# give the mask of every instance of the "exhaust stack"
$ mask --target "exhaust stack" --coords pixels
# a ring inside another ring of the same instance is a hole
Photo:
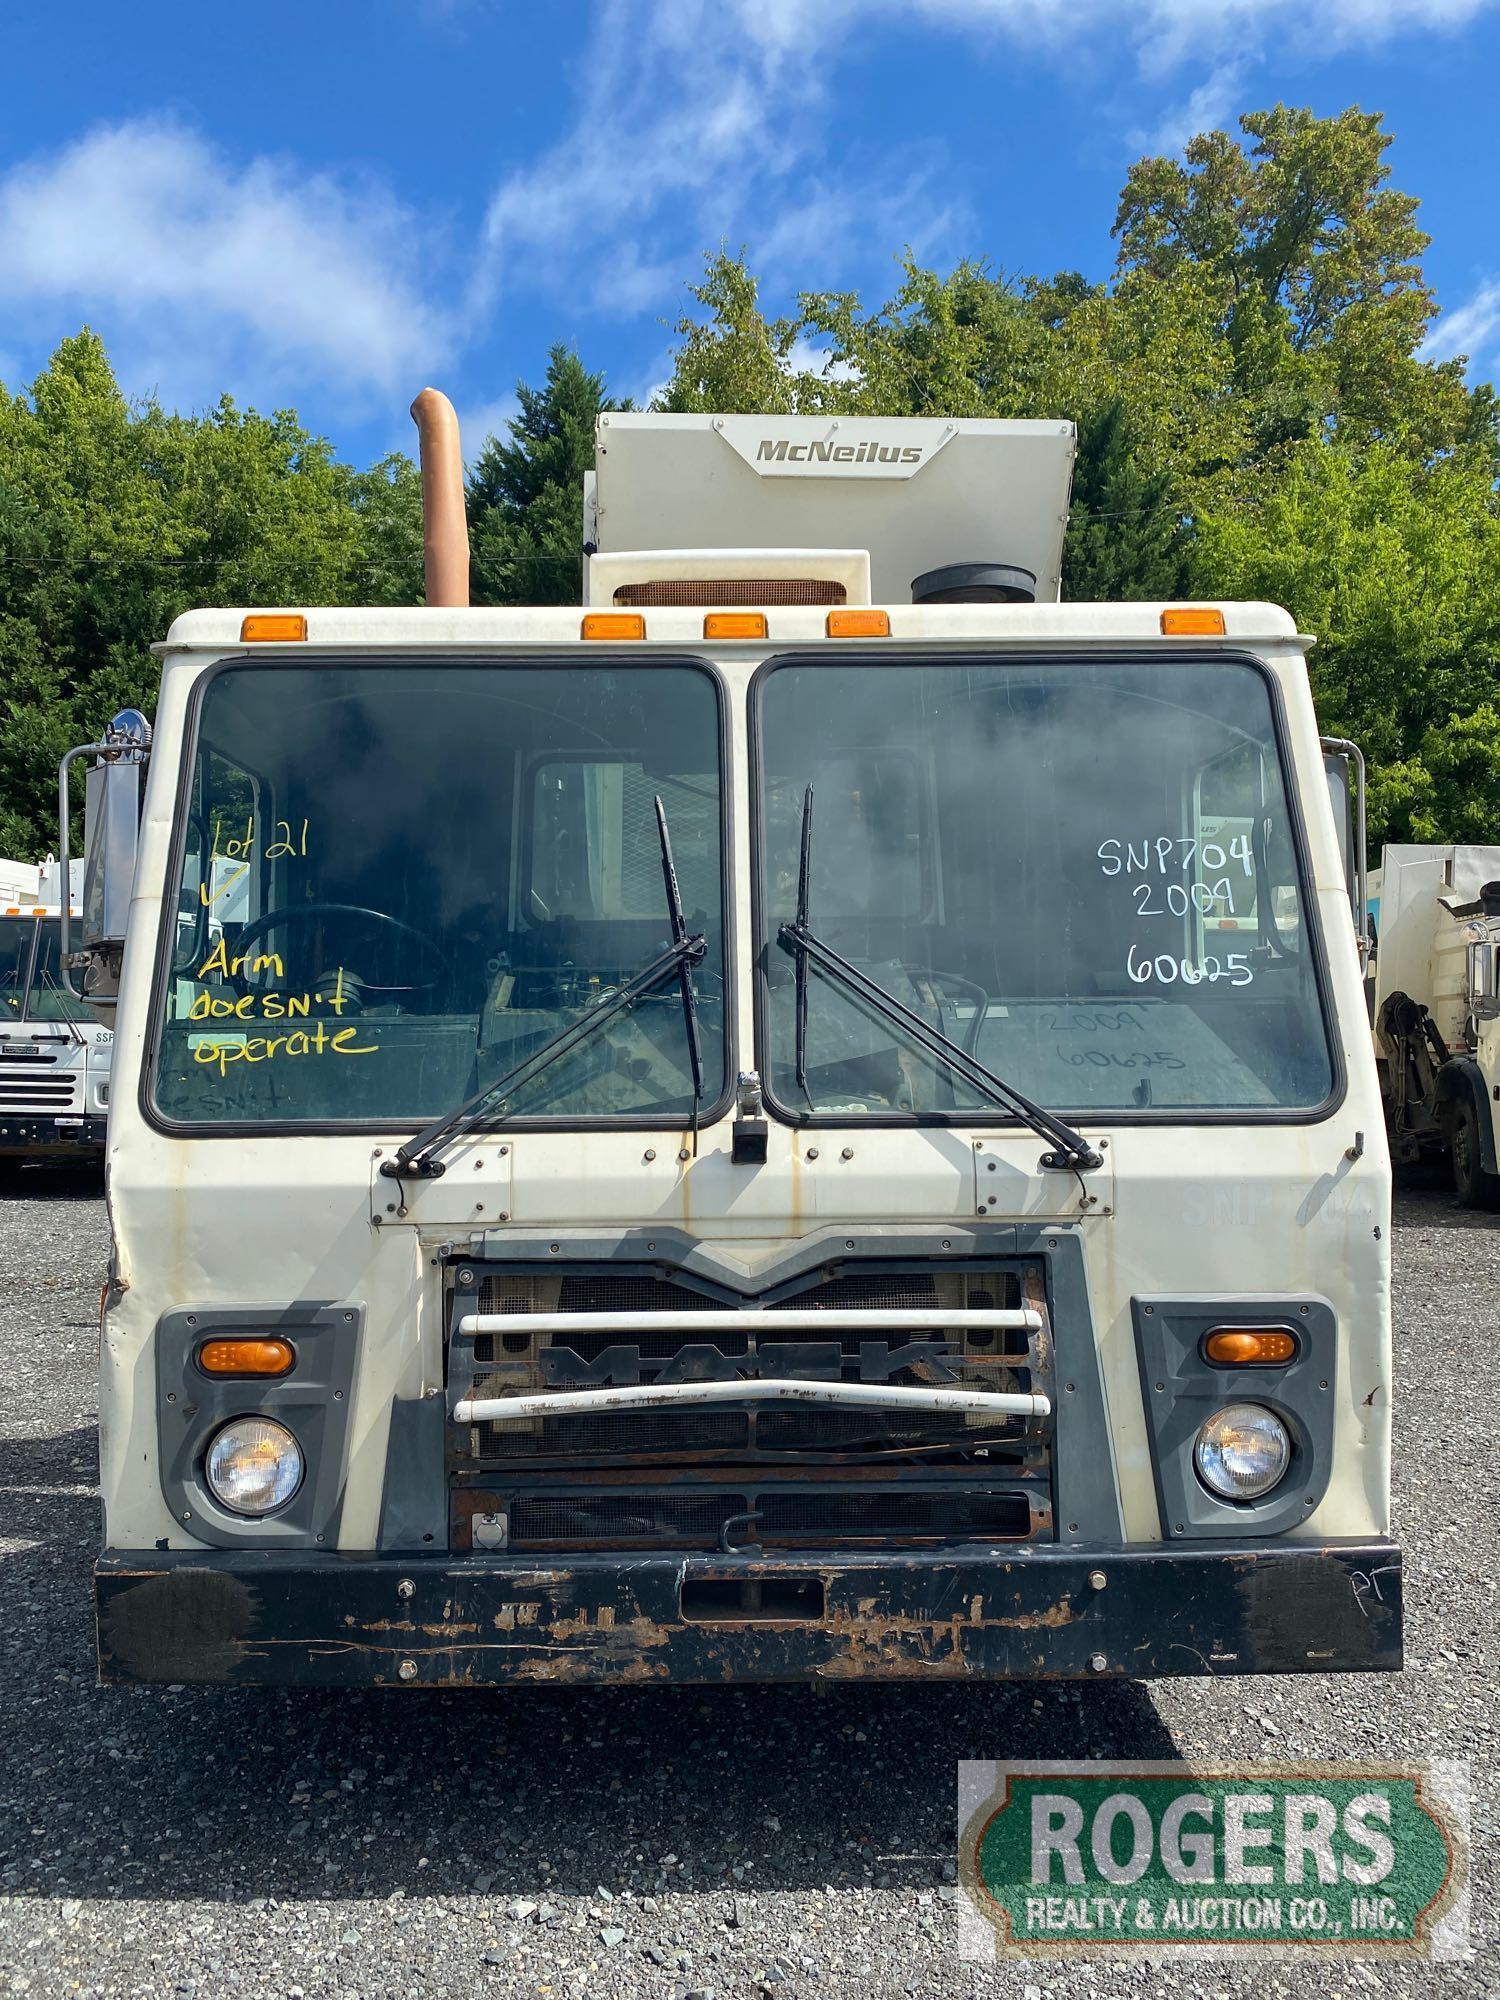
[[[425,596],[428,607],[469,606],[469,551],[458,423],[453,406],[445,394],[430,387],[423,389],[411,405],[411,415],[418,428],[423,507]]]

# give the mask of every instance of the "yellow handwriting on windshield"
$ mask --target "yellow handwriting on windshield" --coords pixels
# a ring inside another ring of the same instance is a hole
[[[251,992],[233,999],[205,991],[196,994],[188,1010],[187,1018],[194,1021],[210,1019],[274,1020],[308,1018],[318,1009],[326,1009],[341,1016],[347,1003],[341,984],[331,993],[276,994]]]
[[[278,819],[272,822],[272,837],[264,846],[265,858],[274,860],[288,857],[307,858],[309,820],[304,818],[296,828],[290,820]],[[223,820],[216,820],[210,858],[240,859],[252,854],[259,841],[253,814],[245,819],[243,830],[224,839]]]
[[[222,935],[215,944],[208,958],[199,969],[198,978],[206,978],[215,973],[227,978],[233,977],[244,971],[250,974],[268,972],[279,979],[285,977],[283,960],[275,953],[230,955]]]
[[[360,1030],[350,1025],[331,1033],[320,1022],[312,1029],[265,1037],[251,1036],[231,1041],[216,1042],[205,1037],[193,1047],[194,1063],[214,1066],[222,1078],[232,1063],[257,1064],[280,1056],[295,1057],[332,1055],[355,1056],[378,1052],[378,1044],[359,1045],[354,1039]]]
[[[208,883],[201,883],[199,887],[199,897],[201,905],[207,909],[250,873],[250,864],[246,863],[222,882],[210,893]]]

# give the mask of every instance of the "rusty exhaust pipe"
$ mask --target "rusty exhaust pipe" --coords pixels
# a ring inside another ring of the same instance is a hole
[[[425,600],[429,607],[469,606],[469,551],[458,423],[453,406],[445,394],[430,387],[423,389],[411,405],[411,415],[418,429],[423,505]]]

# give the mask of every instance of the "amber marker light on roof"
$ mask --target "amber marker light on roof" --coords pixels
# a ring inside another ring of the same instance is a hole
[[[1219,1366],[1253,1366],[1284,1365],[1296,1357],[1297,1339],[1289,1330],[1271,1328],[1218,1328],[1209,1333],[1204,1344],[1205,1359]]]
[[[584,615],[581,626],[581,638],[586,641],[622,641],[643,640],[646,635],[645,617],[637,613],[599,612]]]
[[[295,1361],[295,1352],[290,1342],[282,1338],[219,1338],[206,1341],[198,1350],[197,1363],[204,1373],[217,1378],[277,1377],[290,1373]]]
[[[251,614],[242,619],[241,642],[297,642],[307,640],[307,620],[304,614]]]
[[[1162,633],[1169,636],[1223,636],[1227,630],[1222,610],[1205,607],[1172,607],[1161,612],[1160,626]]]
[[[826,623],[826,635],[830,638],[867,638],[886,637],[890,635],[890,621],[888,611],[874,609],[841,609],[828,612]]]
[[[704,639],[739,640],[765,639],[768,631],[767,620],[762,612],[713,612],[704,616]]]

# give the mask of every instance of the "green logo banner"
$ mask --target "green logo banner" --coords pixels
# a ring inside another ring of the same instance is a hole
[[[1455,1763],[1414,1765],[1304,1763],[1200,1765],[1091,1763],[962,1763],[959,1768],[960,1875],[969,1897],[962,1944],[971,1957],[1161,1956],[1193,1951],[1434,1959],[1462,1957],[1468,1952],[1468,1766]]]

